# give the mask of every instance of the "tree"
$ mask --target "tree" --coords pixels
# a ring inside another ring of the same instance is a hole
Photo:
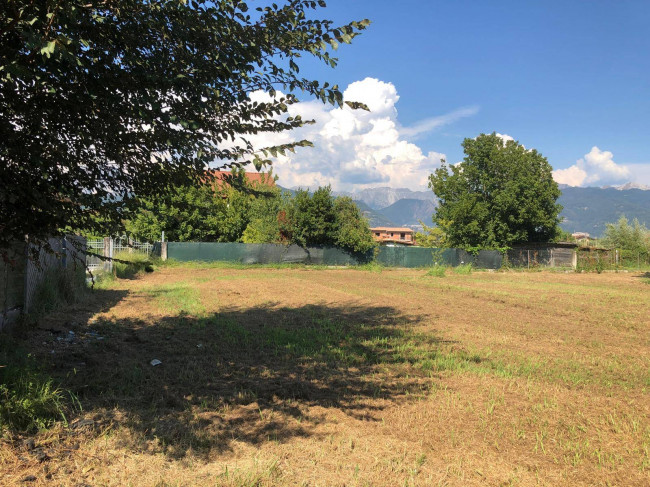
[[[333,236],[333,244],[339,247],[353,252],[364,253],[376,246],[369,225],[368,220],[364,218],[359,208],[351,198],[347,197],[337,197],[334,203],[335,223],[335,232]]]
[[[241,241],[245,243],[282,243],[283,240],[280,233],[280,225],[278,217],[280,213],[289,203],[289,196],[281,194],[279,188],[274,188],[271,194],[257,198],[252,202],[249,213],[249,222],[242,235]]]
[[[335,246],[353,252],[366,252],[375,246],[367,219],[364,218],[353,200],[347,197],[333,198],[330,186],[320,187],[312,194],[305,190],[298,190],[293,197],[288,200],[288,204],[279,212],[280,234],[285,236],[287,241],[304,247],[319,246]]]
[[[327,245],[332,245],[335,230],[336,218],[334,210],[334,203],[330,186],[318,188],[312,195],[306,190],[298,190],[295,194],[288,210],[288,225],[287,232],[290,236],[291,242],[304,247]]]
[[[445,233],[441,228],[436,226],[432,227],[427,226],[422,221],[418,221],[423,228],[423,232],[416,232],[415,239],[416,244],[421,247],[436,248],[440,248],[447,247],[447,238]],[[446,226],[446,222],[443,222],[443,226]]]
[[[370,23],[366,20],[336,27],[330,21],[313,18],[313,12],[326,5],[323,0],[287,0],[249,12],[248,3],[238,0],[81,0],[51,1],[5,0],[0,8],[0,224],[0,253],[13,241],[28,235],[33,242],[44,243],[47,237],[81,229],[94,233],[117,232],[136,205],[135,197],[155,199],[175,187],[195,185],[204,180],[204,169],[213,162],[230,167],[254,163],[258,168],[269,162],[268,157],[311,144],[305,140],[255,151],[248,138],[252,134],[287,131],[309,122],[286,116],[288,106],[298,101],[295,93],[303,93],[325,103],[344,104],[339,87],[301,76],[299,64],[303,55],[312,56],[334,67],[338,61],[329,54],[340,43],[348,43]],[[261,90],[272,95],[271,101],[260,103],[251,100],[250,93]],[[353,108],[365,108],[362,104],[347,102]]]
[[[562,207],[556,203],[560,191],[551,174],[552,169],[546,158],[534,149],[528,150],[516,141],[505,141],[495,133],[483,134],[474,139],[466,138],[463,143],[465,157],[461,163],[449,166],[444,164],[430,176],[429,186],[440,200],[433,221],[446,233],[449,246],[483,248],[501,248],[524,242],[544,242],[552,240],[558,231],[559,215]]]
[[[125,228],[127,232],[138,240],[155,241],[160,239],[163,230],[167,239],[171,241],[218,241],[221,234],[220,222],[226,209],[226,204],[220,196],[216,195],[213,189],[208,185],[203,185],[198,187],[185,185],[171,188],[164,197],[154,199],[144,198],[139,199],[140,207],[126,223]]]
[[[650,231],[635,218],[631,226],[626,218],[623,214],[616,224],[607,223],[603,241],[604,245],[619,249],[644,253],[650,251]]]

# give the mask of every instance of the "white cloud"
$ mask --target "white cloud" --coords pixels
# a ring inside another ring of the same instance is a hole
[[[515,140],[513,137],[506,134],[504,134],[496,133],[496,136],[500,137],[503,141],[504,145],[509,141],[513,141]]]
[[[255,147],[261,147],[286,143],[297,140],[306,139],[314,143],[314,148],[305,148],[274,159],[273,170],[279,177],[279,184],[286,187],[313,187],[330,183],[334,189],[346,191],[378,186],[406,187],[413,189],[425,189],[428,177],[446,156],[437,152],[423,153],[420,147],[407,140],[405,133],[413,136],[476,113],[477,108],[461,109],[445,115],[424,120],[407,129],[400,127],[396,106],[399,96],[394,84],[371,78],[349,84],[344,93],[345,100],[364,102],[371,111],[353,110],[348,107],[334,108],[315,101],[300,102],[289,107],[289,115],[294,116],[300,114],[303,119],[313,119],[317,122],[289,132],[274,134],[266,134],[250,137]],[[268,94],[256,93],[251,97],[259,101],[268,100]]]
[[[466,117],[472,116],[478,113],[479,109],[476,105],[470,107],[462,108],[443,115],[424,119],[409,127],[403,127],[400,131],[401,134],[407,137],[415,137],[421,134],[435,130],[435,129],[452,123]]]
[[[565,169],[560,169],[553,171],[553,177],[559,183],[574,186],[591,185],[597,183],[598,185],[615,183],[629,180],[631,173],[628,166],[617,164],[613,159],[613,153],[609,151],[602,151],[595,145],[589,153],[584,156],[584,158],[577,160],[575,164]]]

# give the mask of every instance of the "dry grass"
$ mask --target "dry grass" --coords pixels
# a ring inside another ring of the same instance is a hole
[[[231,486],[318,485],[649,485],[650,481],[650,295],[642,277],[634,274],[495,273],[447,274],[442,280],[415,270],[351,270],[179,267],[129,280],[116,280],[83,305],[48,317],[30,337],[31,348],[63,386],[73,390],[85,410],[67,427],[61,425],[28,439],[16,437],[0,445],[0,484],[19,485],[29,475],[36,477],[32,485],[132,485],[136,486],[223,485]],[[57,341],[57,332],[73,329],[79,338],[76,342]],[[163,362],[159,367],[148,365],[155,357]],[[98,341],[88,330],[105,338]]]

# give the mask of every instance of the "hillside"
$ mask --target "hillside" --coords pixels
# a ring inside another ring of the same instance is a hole
[[[617,221],[624,214],[630,221],[635,218],[650,227],[650,191],[638,189],[597,188],[593,187],[584,188],[574,187],[564,187],[562,191],[562,195],[558,201],[564,208],[561,214],[565,219],[561,226],[569,232],[582,231],[587,232],[594,236],[601,236],[604,232],[606,223]]]
[[[434,202],[429,200],[409,199],[402,199],[379,211],[380,213],[400,226],[419,226],[419,220],[430,226],[431,220],[436,206]]]
[[[362,213],[364,217],[368,219],[370,227],[389,227],[400,226],[395,223],[382,212],[375,210],[371,208],[365,203],[361,201],[355,201],[355,203]]]
[[[435,195],[430,191],[415,191],[405,188],[378,187],[374,188],[366,189],[354,192],[333,192],[338,196],[348,196],[356,201],[360,201],[364,203],[372,209],[376,210],[380,210],[390,206],[399,201],[405,199],[409,199],[431,201],[435,201]]]

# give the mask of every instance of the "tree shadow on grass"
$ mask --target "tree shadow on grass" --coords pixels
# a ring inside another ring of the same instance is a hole
[[[332,408],[358,419],[378,420],[381,409],[389,403],[426,392],[432,385],[436,371],[457,365],[463,361],[475,362],[480,359],[448,352],[451,343],[429,333],[417,333],[412,330],[422,320],[418,317],[406,317],[393,307],[360,306],[333,307],[324,303],[291,308],[270,304],[263,307],[229,309],[199,317],[180,314],[150,321],[134,319],[106,319],[93,323],[92,328],[105,338],[75,351],[73,364],[69,353],[56,356],[53,364],[65,386],[73,390],[87,412],[99,411],[102,420],[118,422],[129,429],[142,444],[128,446],[151,451],[163,451],[174,458],[182,457],[189,452],[207,457],[212,452],[231,450],[233,441],[256,445],[268,441],[283,441],[296,436],[318,436],[318,427]],[[151,366],[152,359],[161,360],[161,365]],[[74,362],[85,365],[75,369]]]

